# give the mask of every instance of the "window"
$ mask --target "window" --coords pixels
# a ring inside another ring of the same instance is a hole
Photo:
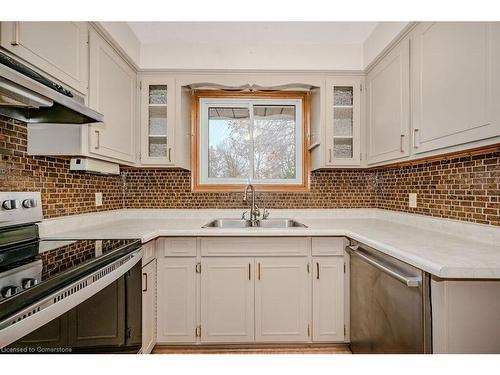
[[[308,97],[306,93],[289,92],[255,93],[198,92],[193,97],[193,123],[196,155],[193,155],[193,189],[199,191],[224,191],[241,190],[244,185],[252,183],[260,190],[274,191],[281,190],[307,190],[306,165],[307,159],[304,145],[305,131],[308,120],[305,115],[308,111]]]

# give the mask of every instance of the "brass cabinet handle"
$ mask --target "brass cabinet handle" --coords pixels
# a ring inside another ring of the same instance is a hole
[[[169,148],[168,151],[168,159],[170,163],[171,161],[171,148]]]
[[[316,268],[317,272],[316,279],[320,279],[320,267],[319,262],[316,262]]]
[[[413,148],[418,148],[419,146],[417,144],[417,139],[416,141],[418,131],[420,130],[418,129],[413,129]]]
[[[249,262],[248,267],[248,279],[251,280],[251,265]]]
[[[20,45],[20,22],[14,22],[14,40],[10,42],[12,46],[16,46]]]
[[[400,137],[400,151],[403,152],[404,152],[404,142],[405,134],[401,134]]]
[[[147,273],[142,273],[142,276],[145,277],[145,288],[141,291],[146,292],[148,288],[148,280]]]
[[[96,146],[94,147],[97,151],[100,147],[100,134],[99,130],[95,130],[96,138]]]
[[[261,280],[261,265],[259,261],[258,266],[258,280]]]
[[[330,147],[328,151],[329,151],[329,161],[331,164],[332,160],[332,150]]]

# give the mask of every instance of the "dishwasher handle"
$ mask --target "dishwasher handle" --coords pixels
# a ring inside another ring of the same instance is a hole
[[[374,259],[368,256],[357,251],[358,246],[347,246],[350,255],[354,255],[392,277],[406,285],[408,287],[419,287],[421,281],[419,277],[410,277],[403,275],[395,270],[390,268],[385,265],[381,264]]]

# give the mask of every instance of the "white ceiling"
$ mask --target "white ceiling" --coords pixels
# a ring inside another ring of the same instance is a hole
[[[332,45],[361,44],[366,40],[378,23],[374,22],[128,22],[129,26],[135,34],[141,44],[161,44],[165,45],[182,43],[195,45],[204,44],[236,44],[240,43],[253,44],[267,44],[271,45],[282,44],[319,45]]]

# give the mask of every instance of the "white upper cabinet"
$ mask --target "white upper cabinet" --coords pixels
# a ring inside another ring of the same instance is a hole
[[[136,73],[108,43],[95,30],[90,30],[90,71],[89,94],[89,106],[104,115],[104,122],[90,126],[89,143],[89,153],[131,163],[136,161],[135,143],[137,134],[136,127]]]
[[[500,135],[499,109],[500,61],[499,47],[500,35],[498,23],[473,22],[426,22],[418,25],[411,33],[412,77],[412,148],[414,153],[421,153],[480,140]]]
[[[201,287],[201,343],[219,343],[254,342],[254,259],[237,257],[212,257],[214,258],[202,258]]]
[[[141,165],[172,165],[174,162],[174,154],[175,134],[174,130],[175,116],[175,79],[162,76],[150,76],[146,75],[141,77]]]
[[[409,132],[409,44],[409,40],[404,40],[390,52],[368,73],[366,81],[367,97],[367,139],[366,143],[368,164],[373,164],[409,156],[408,136]]]
[[[326,141],[327,147],[323,148],[327,154],[325,158],[327,166],[353,166],[360,165],[360,133],[361,99],[360,95],[361,79],[359,78],[347,79],[345,78],[327,79],[326,88]]]
[[[85,95],[87,94],[88,82],[88,24],[84,22],[1,22],[1,46],[63,83]]]
[[[293,258],[284,257],[280,258],[262,258],[256,259],[255,303],[255,342],[279,342],[283,341],[300,342],[308,341],[310,333],[310,275],[307,271],[308,258]]]

